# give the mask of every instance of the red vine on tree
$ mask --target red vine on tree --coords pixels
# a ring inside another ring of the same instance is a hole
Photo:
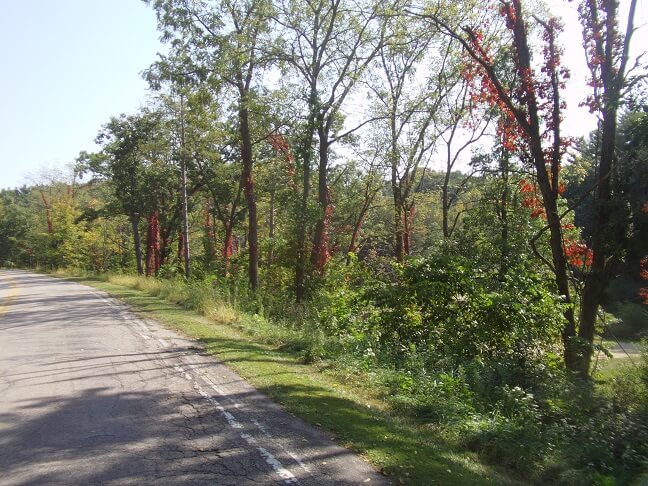
[[[648,280],[648,255],[641,260],[640,265],[640,275],[643,280]],[[644,287],[639,290],[639,296],[641,297],[644,304],[648,305],[648,287]]]
[[[269,135],[267,141],[278,156],[279,154],[286,163],[286,171],[289,178],[289,183],[292,189],[296,189],[295,177],[296,175],[295,158],[287,138],[283,135],[277,132],[274,132]]]
[[[565,323],[562,333],[565,363],[570,370],[581,371],[589,355],[583,356],[581,349],[573,339],[577,334],[577,325],[572,302],[569,272],[570,259],[578,263],[577,253],[584,265],[588,259],[585,250],[566,241],[558,201],[562,189],[559,180],[562,159],[571,141],[562,136],[560,128],[564,106],[561,95],[568,72],[560,63],[561,49],[557,46],[556,37],[562,26],[557,19],[544,20],[524,13],[521,0],[504,0],[495,2],[510,34],[515,75],[512,79],[505,77],[492,54],[482,32],[471,26],[452,26],[437,16],[430,16],[436,25],[461,44],[471,60],[464,75],[475,83],[475,99],[498,110],[500,115],[499,133],[504,147],[517,155],[534,169],[538,196],[528,194],[528,205],[533,207],[535,218],[544,212],[546,227],[530,242],[536,255],[552,269],[557,288],[566,305],[564,311]],[[542,29],[542,57],[540,69],[533,70],[532,57],[533,52],[529,38],[527,21],[532,18]],[[546,259],[535,246],[537,239],[548,229],[552,260]],[[542,210],[537,207],[536,198],[542,203]],[[572,256],[566,255],[570,251],[574,252]]]
[[[151,212],[147,219],[148,226],[147,231],[146,271],[146,276],[157,275],[160,266],[160,235],[159,212],[156,210]]]

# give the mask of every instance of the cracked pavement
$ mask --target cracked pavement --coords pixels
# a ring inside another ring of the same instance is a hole
[[[327,485],[352,484],[386,485],[390,482],[353,453],[333,443],[327,434],[302,422],[257,391],[217,359],[199,352],[194,342],[160,326],[154,321],[140,319],[121,303],[96,290],[72,282],[22,271],[0,270],[0,485],[146,485]]]

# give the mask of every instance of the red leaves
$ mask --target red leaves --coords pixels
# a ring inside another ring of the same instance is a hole
[[[570,264],[577,267],[587,267],[591,266],[593,259],[593,254],[592,250],[588,248],[586,244],[569,238],[565,238],[563,249],[565,256]],[[523,197],[521,205],[532,210],[530,216],[533,220],[541,215],[546,220],[546,214],[541,200],[538,196],[536,186],[525,179],[521,179],[518,185],[519,192]],[[562,231],[569,231],[577,229],[573,224],[568,222],[561,225]],[[564,183],[559,186],[559,192],[565,191]]]
[[[160,235],[159,212],[156,210],[151,212],[147,219],[148,226],[147,231],[146,267],[146,276],[155,275],[156,276],[161,264],[160,255]]]
[[[648,255],[641,260],[640,265],[640,275],[643,280],[648,280]]]
[[[640,265],[640,275],[643,280],[648,280],[648,255],[641,260]],[[648,305],[648,288],[644,287],[639,290],[639,296],[641,297],[644,304]]]
[[[524,179],[521,179],[518,185],[520,193],[524,194],[528,194],[531,193],[535,194],[536,190],[536,189],[535,185],[531,183]]]
[[[639,296],[642,298],[643,304],[648,305],[648,288],[641,288],[639,291]]]
[[[517,17],[512,5],[509,3],[502,3],[500,10],[500,15],[506,19],[506,25],[509,30],[512,30],[517,19]]]
[[[285,161],[287,174],[291,179],[295,177],[296,173],[294,160],[294,156],[291,150],[290,145],[286,137],[276,131],[268,136],[268,142],[276,153],[281,156]]]
[[[591,249],[589,249],[585,243],[579,242],[572,240],[566,240],[563,246],[564,252],[569,263],[574,266],[581,267],[587,267],[591,266],[593,259],[593,253]]]
[[[541,216],[545,217],[545,212],[543,204],[537,193],[537,189],[535,185],[522,178],[518,185],[520,194],[524,196],[521,203],[523,206],[532,210],[530,216],[533,219]]]
[[[293,156],[288,142],[284,136],[279,133],[275,132],[268,136],[268,142],[271,146],[277,153],[282,155],[288,160],[292,160]]]

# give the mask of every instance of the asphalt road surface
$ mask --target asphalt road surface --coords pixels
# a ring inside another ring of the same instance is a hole
[[[122,304],[93,289],[67,281],[20,271],[0,271],[0,485],[93,485],[98,484],[121,485],[342,485],[346,484],[383,485],[389,482],[354,454],[332,442],[327,435],[287,413],[214,358],[202,354],[192,342],[150,321],[139,319]]]

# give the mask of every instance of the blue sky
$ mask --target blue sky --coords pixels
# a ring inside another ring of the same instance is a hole
[[[2,65],[0,79],[0,187],[13,187],[29,181],[25,177],[28,172],[36,172],[43,166],[58,166],[74,160],[79,151],[95,149],[93,140],[102,124],[112,116],[136,110],[146,98],[146,84],[138,74],[156,59],[156,53],[164,48],[159,44],[155,15],[152,9],[139,0],[0,0],[0,61]]]

